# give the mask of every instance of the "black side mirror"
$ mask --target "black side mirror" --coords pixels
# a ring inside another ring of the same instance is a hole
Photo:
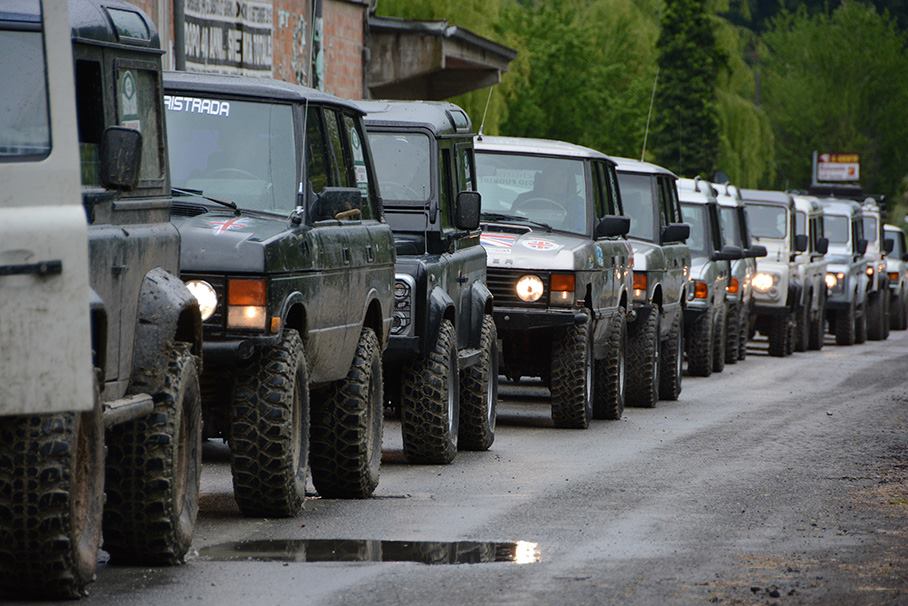
[[[794,247],[797,252],[804,252],[808,250],[809,244],[808,238],[806,234],[796,234],[795,236]]]
[[[596,226],[595,233],[595,238],[601,238],[621,236],[625,236],[630,230],[630,217],[615,215],[610,215],[602,218]]]
[[[105,128],[100,147],[100,173],[101,181],[105,187],[120,190],[134,190],[138,183],[141,165],[142,135],[140,131],[134,129],[116,126]]]
[[[868,240],[864,239],[859,239],[857,243],[856,251],[858,255],[863,255],[866,253],[868,246]]]
[[[457,229],[471,231],[477,229],[480,224],[481,202],[481,193],[473,191],[463,191],[458,194],[455,202],[454,217],[454,224]]]
[[[721,261],[731,261],[741,259],[744,257],[742,249],[738,246],[726,245],[719,251],[715,251],[712,255],[712,260]]]
[[[904,262],[908,262],[908,253],[906,253],[902,255],[901,260]]]
[[[685,242],[690,236],[690,225],[685,223],[673,223],[665,226],[662,231],[662,243],[668,243]]]
[[[768,252],[765,246],[761,245],[752,245],[746,252],[746,257],[757,258],[762,258],[767,256]]]
[[[818,254],[823,255],[827,254],[829,246],[829,239],[825,237],[822,237],[817,240],[816,251]]]
[[[356,220],[361,218],[363,199],[362,194],[358,188],[332,188],[328,187],[317,195],[314,206],[313,221],[336,220]]]
[[[886,238],[884,241],[884,250],[886,254],[891,254],[894,249],[895,243],[894,239]]]

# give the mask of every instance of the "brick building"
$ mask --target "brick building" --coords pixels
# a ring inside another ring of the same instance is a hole
[[[346,98],[381,97],[441,99],[496,83],[515,55],[514,51],[444,22],[415,22],[377,17],[373,15],[377,0],[130,0],[148,14],[157,25],[165,53],[165,66],[173,69],[182,66],[191,71],[211,71],[269,77],[316,87]],[[184,41],[181,54],[176,43],[181,35]]]

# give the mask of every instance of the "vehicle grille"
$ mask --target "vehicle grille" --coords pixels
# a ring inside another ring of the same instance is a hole
[[[494,298],[495,305],[504,306],[517,306],[531,308],[544,308],[548,305],[549,295],[549,281],[550,276],[548,272],[540,272],[528,270],[502,269],[489,267],[487,271],[486,283]],[[539,301],[532,303],[527,303],[519,299],[516,294],[515,287],[517,281],[522,275],[532,274],[538,276],[544,282],[545,293]]]

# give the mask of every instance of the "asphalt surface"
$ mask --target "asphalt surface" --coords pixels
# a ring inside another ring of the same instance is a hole
[[[185,567],[155,569],[102,566],[89,598],[91,604],[520,604],[908,604],[908,333],[894,333],[887,342],[801,354],[782,360],[768,357],[762,344],[751,346],[749,358],[708,379],[685,378],[681,400],[651,409],[628,409],[620,422],[596,422],[589,431],[551,429],[545,391],[531,386],[504,387],[496,439],[490,453],[461,453],[451,466],[407,466],[403,460],[398,423],[386,421],[383,473],[375,499],[360,501],[308,500],[302,517],[288,520],[242,519],[233,501],[225,448],[210,445],[193,553]],[[313,563],[268,561],[226,561],[204,558],[205,548],[231,542],[296,539],[376,539],[408,541],[524,541],[537,544],[540,562],[441,565],[400,562]]]

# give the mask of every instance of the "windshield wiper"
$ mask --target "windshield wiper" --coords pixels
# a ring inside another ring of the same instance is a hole
[[[216,198],[206,195],[200,190],[189,189],[172,187],[172,194],[192,196],[196,196],[232,209],[236,216],[240,216],[241,212],[239,208],[235,202]]]
[[[524,223],[545,229],[548,232],[552,232],[554,228],[549,224],[532,220],[527,218],[513,215],[509,215],[501,213],[492,213],[482,212],[480,217],[494,221],[508,221]]]

